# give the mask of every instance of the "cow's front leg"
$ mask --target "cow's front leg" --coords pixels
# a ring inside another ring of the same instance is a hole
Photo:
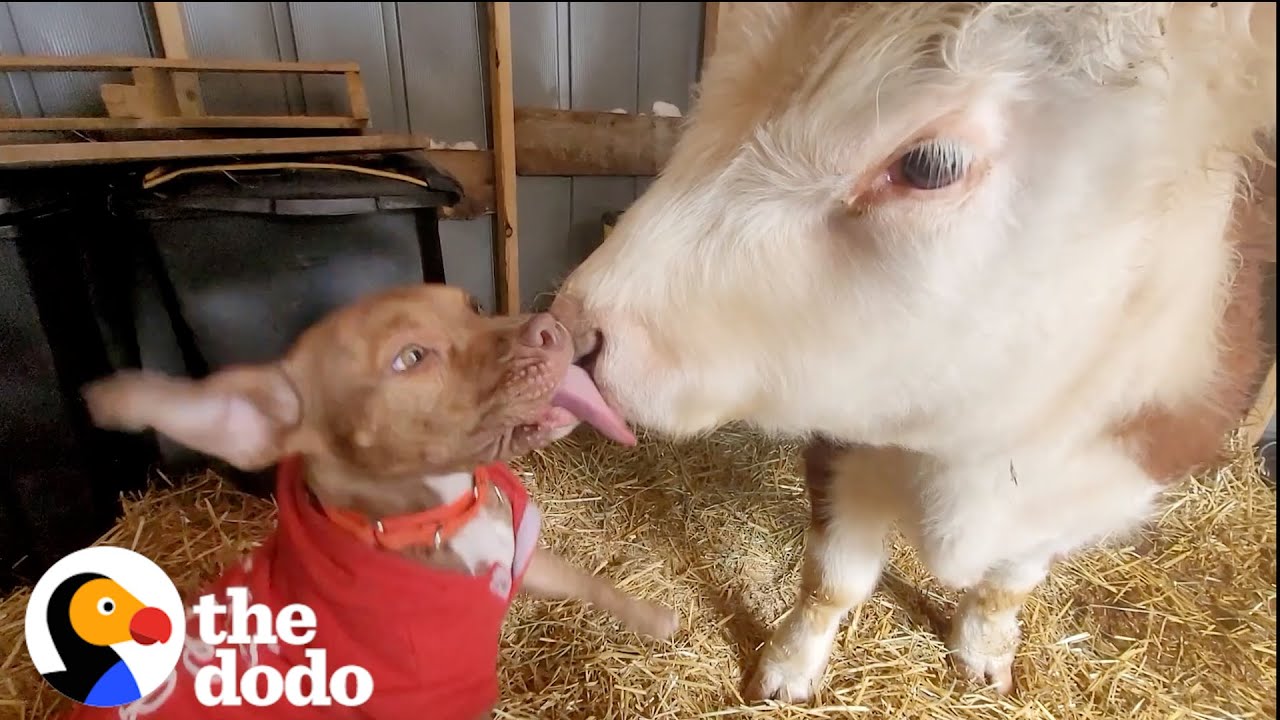
[[[814,694],[825,671],[838,625],[849,609],[866,600],[877,586],[885,556],[885,537],[900,508],[896,493],[901,491],[902,472],[908,460],[901,452],[871,448],[844,448],[820,440],[805,450],[804,469],[812,510],[811,523],[807,531],[800,589],[795,605],[784,616],[763,649],[762,657],[745,690],[748,700],[776,699],[794,703],[807,701]]]
[[[1047,575],[1048,562],[1031,562],[1004,566],[991,572],[963,595],[954,618],[948,644],[958,668],[975,682],[992,686],[998,693],[1007,694],[1013,689],[1012,666],[1020,641],[1019,614],[1028,596]]]

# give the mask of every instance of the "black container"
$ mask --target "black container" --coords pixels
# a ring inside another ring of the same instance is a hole
[[[121,326],[123,306],[118,274],[112,276],[112,237],[106,213],[104,185],[71,181],[67,175],[29,173],[0,177],[0,347],[4,350],[0,373],[0,581],[5,590],[17,583],[31,582],[65,554],[88,545],[109,528],[119,510],[119,494],[143,488],[149,449],[144,439],[93,429],[79,393],[82,384],[131,363],[131,328]]]
[[[461,188],[417,156],[405,154],[324,161],[328,167],[266,167],[194,172],[169,179],[137,194],[118,198],[115,213],[136,223],[140,257],[135,315],[142,367],[198,378],[230,365],[274,360],[282,355],[301,332],[330,311],[373,292],[397,285],[445,281],[438,229],[438,210],[461,200]],[[243,488],[260,495],[270,489],[268,473],[244,474],[161,439],[162,467],[172,472],[187,472],[213,464]]]

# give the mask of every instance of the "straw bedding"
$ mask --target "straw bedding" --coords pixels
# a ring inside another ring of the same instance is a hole
[[[965,683],[949,668],[940,639],[956,598],[930,582],[909,550],[896,544],[882,588],[842,627],[820,696],[804,707],[747,706],[738,695],[744,667],[795,593],[807,504],[795,462],[796,448],[732,430],[679,446],[651,440],[634,449],[612,448],[583,433],[519,464],[546,513],[545,539],[574,560],[617,581],[626,590],[673,604],[682,614],[683,628],[670,643],[649,642],[624,632],[608,617],[573,603],[517,602],[508,620],[502,660],[503,697],[499,718],[934,718],[938,720],[991,718],[1070,719],[1274,718],[1276,714],[1276,510],[1274,489],[1261,478],[1250,455],[1241,451],[1227,467],[1177,487],[1152,531],[1062,564],[1030,601],[1023,616],[1025,642],[1015,665],[1016,694],[1005,699]],[[270,532],[272,504],[239,494],[210,474],[127,501],[126,515],[103,542],[137,549],[158,562],[185,591]],[[21,641],[26,596],[22,592],[0,602],[0,716],[42,720],[55,710],[56,697],[32,670]]]

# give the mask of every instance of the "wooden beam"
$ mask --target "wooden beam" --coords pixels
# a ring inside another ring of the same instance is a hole
[[[672,153],[683,122],[681,118],[535,108],[520,108],[515,111],[516,173],[525,176],[654,176],[662,169]]]
[[[439,149],[426,151],[427,159],[437,168],[453,177],[463,188],[464,198],[453,207],[441,208],[441,218],[448,220],[467,220],[495,213],[495,199],[494,162],[492,153],[488,151]]]
[[[185,29],[185,23],[180,2],[152,2],[151,5],[156,16],[163,56],[168,59],[189,59]]]
[[[429,138],[417,135],[386,134],[382,135],[267,138],[247,138],[48,143],[0,145],[0,168],[140,162],[232,156],[257,157],[303,154],[382,152],[421,150],[430,146]]]
[[[701,63],[704,67],[708,59],[714,52],[719,26],[720,11],[722,3],[718,2],[704,2],[703,21],[704,22],[702,40]]]
[[[185,19],[180,2],[151,2],[152,8],[155,14],[160,38],[161,54],[165,59],[186,59],[190,57],[187,42]],[[192,73],[173,73],[169,81],[177,100],[179,114],[189,116],[203,116],[205,112],[198,76]]]
[[[1252,447],[1257,444],[1265,432],[1267,426],[1275,413],[1277,386],[1277,364],[1273,362],[1260,388],[1253,406],[1242,424],[1242,432],[1248,447]]]
[[[96,131],[150,129],[217,129],[240,128],[283,129],[361,129],[367,121],[356,117],[330,116],[187,116],[169,115],[148,117],[53,117],[31,118],[0,118],[0,132],[23,131]],[[104,102],[112,103],[123,90],[142,87],[148,90],[155,88],[154,83],[143,86],[124,86],[113,84],[104,85]]]
[[[516,187],[516,145],[515,116],[512,89],[510,2],[488,2],[488,81],[490,97],[490,126],[494,165],[495,212],[494,219],[494,253],[495,285],[499,312],[506,314],[518,313],[520,309]]]
[[[135,68],[150,68],[167,70],[209,72],[325,74],[343,74],[360,71],[357,62],[302,62],[152,58],[119,56],[79,56],[69,57],[22,55],[0,55],[0,72],[19,71],[29,72],[54,71],[100,71],[131,70]]]

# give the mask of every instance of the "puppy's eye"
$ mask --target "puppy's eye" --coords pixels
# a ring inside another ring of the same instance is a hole
[[[952,185],[963,178],[970,164],[969,154],[965,148],[959,145],[944,141],[930,141],[914,147],[902,156],[898,163],[894,174],[899,181],[915,189],[922,190],[936,190]]]
[[[417,345],[408,345],[401,349],[392,361],[392,370],[398,373],[403,372],[421,363],[426,357],[429,351],[421,346]]]

